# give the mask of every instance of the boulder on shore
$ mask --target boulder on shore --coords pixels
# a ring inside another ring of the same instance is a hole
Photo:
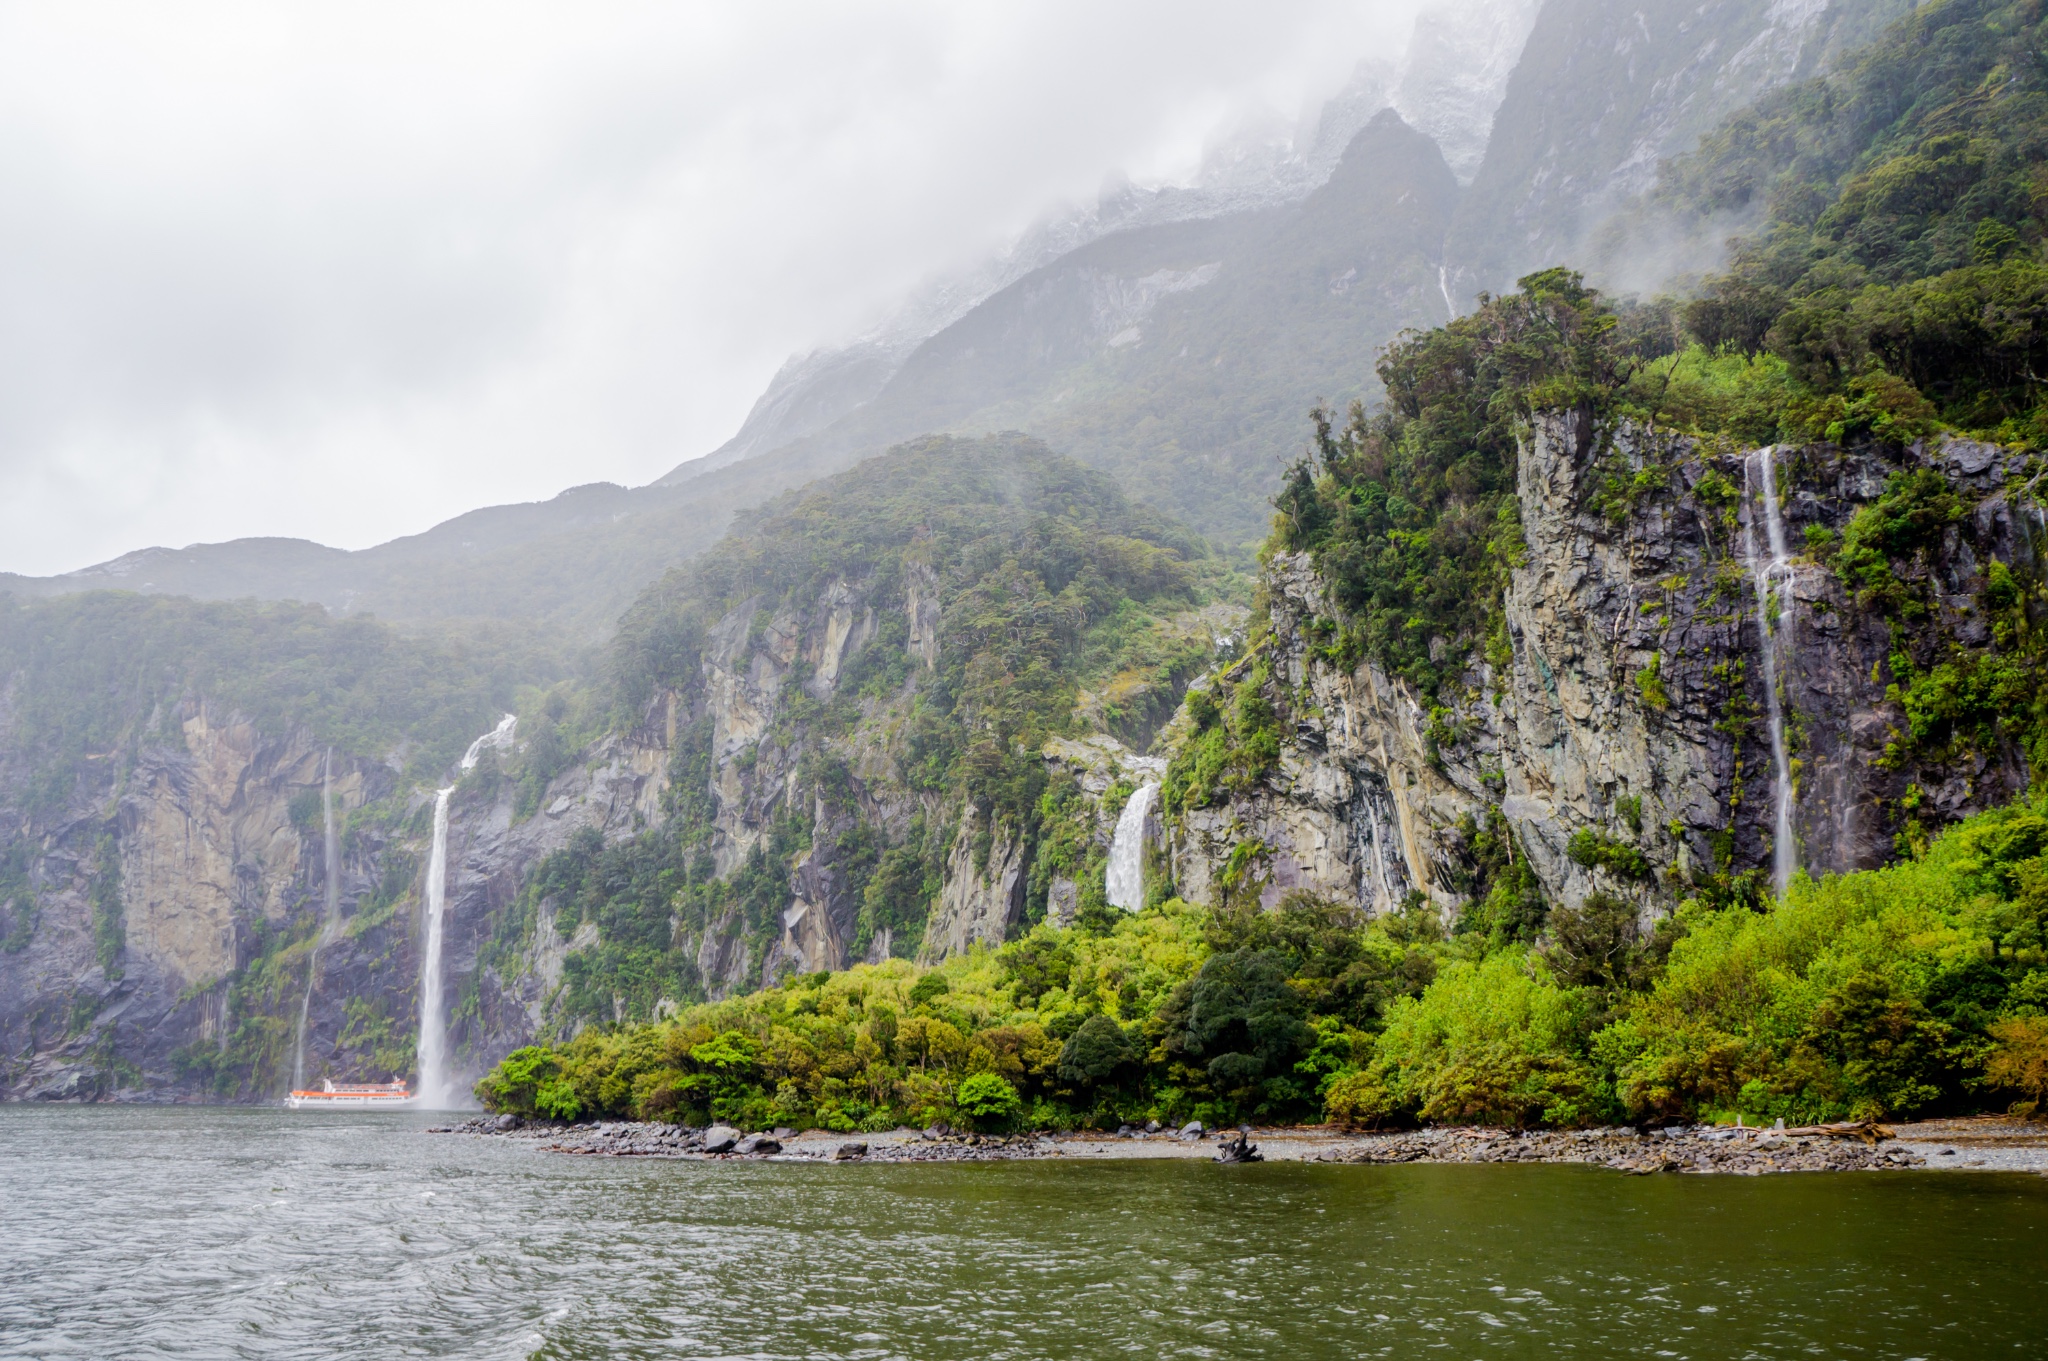
[[[732,1151],[739,1142],[741,1137],[740,1132],[731,1126],[723,1124],[714,1124],[704,1134],[703,1150],[708,1154],[724,1153]]]

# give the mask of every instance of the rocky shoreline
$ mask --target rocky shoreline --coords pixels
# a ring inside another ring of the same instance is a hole
[[[1364,1164],[1451,1163],[1578,1163],[1634,1174],[1661,1172],[1749,1175],[1791,1172],[1931,1169],[2024,1171],[2048,1175],[2048,1127],[1999,1116],[1895,1126],[1845,1126],[1816,1130],[1747,1129],[1727,1126],[1681,1126],[1652,1130],[1627,1127],[1566,1131],[1513,1131],[1485,1128],[1437,1128],[1392,1132],[1348,1132],[1320,1126],[1212,1131],[1193,1125],[1177,1130],[1127,1127],[1119,1132],[984,1134],[951,1131],[941,1126],[852,1135],[783,1129],[745,1133],[729,1126],[702,1128],[654,1123],[606,1122],[568,1125],[498,1115],[435,1128],[431,1132],[532,1141],[541,1151],[570,1155],[729,1161],[946,1162],[1039,1159],[1160,1159]]]

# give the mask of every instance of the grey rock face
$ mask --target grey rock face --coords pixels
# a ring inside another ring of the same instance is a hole
[[[708,1154],[726,1153],[734,1151],[742,1139],[739,1131],[728,1125],[715,1124],[705,1131],[702,1149]]]
[[[1458,696],[1428,701],[1368,663],[1349,671],[1326,660],[1311,636],[1312,621],[1337,613],[1307,558],[1281,556],[1270,567],[1272,697],[1284,718],[1279,766],[1255,795],[1185,814],[1169,838],[1176,885],[1192,901],[1212,900],[1229,853],[1246,839],[1260,842],[1258,893],[1268,907],[1294,888],[1334,895],[1383,913],[1416,893],[1452,912],[1467,893],[1472,828],[1502,817],[1552,903],[1575,904],[1597,890],[1637,902],[1646,916],[1674,898],[1699,871],[1765,871],[1772,863],[1775,779],[1751,546],[1765,540],[1757,453],[1556,418],[1538,423],[1519,463],[1518,488],[1526,550],[1504,599],[1509,651],[1499,671],[1476,657]],[[1932,605],[1926,618],[1903,625],[1924,643],[1983,641],[1974,605],[1990,562],[2033,563],[2041,508],[2010,500],[2024,460],[1992,446],[1954,440],[1934,447],[1782,448],[1773,451],[1783,530],[1795,552],[1777,588],[1776,670],[1796,794],[1792,822],[1800,866],[1816,872],[1875,867],[1895,855],[1895,836],[1917,819],[1929,827],[2008,800],[2025,788],[2025,765],[2016,751],[1917,758],[1899,740],[1906,715],[1888,690],[1892,622],[1857,600],[1830,568],[1797,553],[1810,527],[1836,535],[1901,472],[1937,467],[1966,505],[1963,519],[1912,568]],[[1572,837],[1584,832],[1639,851],[1650,871],[1638,878],[1572,859]],[[1602,502],[1611,476],[1626,484],[1646,468],[1661,486],[1618,509]]]
[[[278,734],[202,700],[194,701],[141,747],[118,790],[90,790],[39,835],[30,870],[38,916],[24,946],[0,957],[0,1099],[276,1101],[291,1087],[299,1006],[305,1004],[305,1081],[403,1078],[418,1020],[428,831],[408,815],[431,803],[431,791],[400,789],[391,765],[334,754],[331,795],[339,821],[375,804],[395,813],[354,819],[337,853],[338,928],[313,952],[294,953],[290,942],[320,935],[326,892],[322,829],[294,823],[292,800],[321,794],[325,749],[299,730]],[[480,957],[530,867],[586,827],[615,838],[658,809],[667,769],[663,705],[659,700],[638,730],[598,742],[547,790],[550,815],[514,821],[510,783],[461,787],[450,806],[444,964],[447,996],[473,991],[476,1006],[450,1027],[456,1079],[462,1087],[535,1033],[573,941],[560,938],[546,909],[515,965],[489,964]],[[109,835],[119,881],[120,945],[108,966],[95,942],[93,880],[105,872],[100,837]],[[6,709],[0,704],[0,810],[18,796]],[[284,986],[238,989],[241,975],[267,958],[273,953]],[[250,1044],[261,1033],[283,1034],[283,1043]]]

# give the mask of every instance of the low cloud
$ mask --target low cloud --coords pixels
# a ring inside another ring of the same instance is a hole
[[[643,482],[726,439],[786,354],[870,326],[921,278],[992,251],[1053,203],[1088,198],[1112,169],[1155,180],[1187,173],[1211,132],[1260,107],[1301,110],[1340,85],[1356,60],[1404,40],[1413,4],[933,3],[640,6],[11,6],[0,13],[0,571],[63,571],[139,547],[275,533],[361,547],[483,504],[539,498],[582,481]]]

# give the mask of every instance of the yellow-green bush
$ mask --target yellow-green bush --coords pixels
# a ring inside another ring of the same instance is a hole
[[[1445,939],[1413,911],[1366,922],[1347,905],[1297,894],[1272,913],[1241,905],[1215,914],[1177,900],[1114,921],[1105,934],[1041,927],[996,951],[979,950],[928,970],[900,960],[798,979],[782,987],[691,1008],[660,1024],[588,1029],[566,1043],[516,1051],[477,1087],[490,1108],[558,1118],[613,1116],[859,1130],[944,1120],[994,1127],[1111,1124],[1129,1118],[1574,1125],[1626,1118],[1781,1117],[1794,1121],[2039,1105],[2048,1091],[2048,802],[1989,812],[1950,829],[1920,859],[1884,870],[1797,882],[1788,900],[1761,911],[1691,902],[1654,934],[1618,914],[1601,929],[1637,933],[1623,967],[1588,968],[1569,945],[1592,907],[1556,911],[1536,947],[1476,927]]]

